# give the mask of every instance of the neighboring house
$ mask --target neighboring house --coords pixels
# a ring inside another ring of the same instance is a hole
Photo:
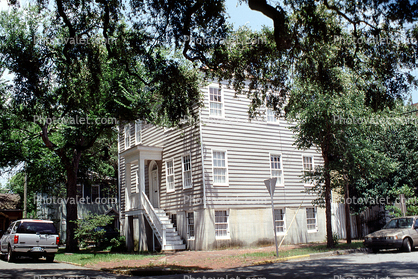
[[[114,216],[113,225],[114,228],[119,228],[119,211],[117,191],[117,180],[109,177],[103,179],[98,177],[95,173],[91,173],[86,177],[79,177],[77,185],[77,214],[79,219],[81,219],[88,214],[104,214]],[[37,214],[38,218],[43,219],[53,220],[59,230],[62,242],[65,242],[66,238],[66,203],[70,201],[65,198],[61,198],[51,197],[44,194],[38,194],[36,199],[37,205]]]
[[[22,219],[23,210],[22,209],[18,209],[20,202],[20,196],[17,194],[0,194],[0,230],[4,232],[7,229],[11,222],[16,221],[14,220]]]
[[[248,120],[248,107],[250,100],[243,96],[235,96],[235,92],[224,85],[212,84],[203,88],[204,107],[199,110],[200,122],[194,125],[185,124],[180,128],[164,129],[145,124],[140,121],[120,126],[119,142],[120,216],[122,233],[126,236],[128,249],[141,250],[174,250],[183,249],[204,250],[230,246],[246,246],[274,243],[274,230],[280,241],[286,235],[283,243],[305,243],[325,240],[325,210],[311,204],[316,197],[303,191],[313,185],[302,182],[302,172],[312,170],[322,162],[321,154],[316,150],[298,150],[294,145],[293,132],[288,128],[291,124],[282,118],[276,118],[273,111],[265,109],[264,119]],[[277,187],[274,195],[275,213],[275,230],[273,226],[271,204],[269,193],[263,181],[272,177],[277,177]]]

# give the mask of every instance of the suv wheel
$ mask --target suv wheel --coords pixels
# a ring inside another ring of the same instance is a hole
[[[48,263],[52,263],[54,260],[54,256],[56,255],[52,255],[50,256],[46,256],[46,260]]]
[[[412,248],[411,243],[409,240],[409,238],[408,240],[407,238],[403,240],[403,246],[402,246],[404,251],[407,252],[411,252]]]
[[[9,262],[13,262],[15,259],[14,253],[13,253],[11,248],[9,245],[7,256],[7,261]]]

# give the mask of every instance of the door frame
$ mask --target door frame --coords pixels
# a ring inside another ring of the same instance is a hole
[[[148,171],[148,175],[149,179],[148,178],[149,188],[149,199],[152,205],[155,193],[155,188],[156,186],[157,194],[157,198],[156,196],[157,201],[157,205],[153,207],[155,208],[159,208],[160,206],[160,184],[159,173],[159,169],[158,165],[155,160],[152,160],[149,165]],[[156,166],[157,176],[157,185],[154,185],[153,181],[152,180],[152,174],[154,166]]]

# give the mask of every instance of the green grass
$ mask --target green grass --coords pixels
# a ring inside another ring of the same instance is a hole
[[[95,254],[86,252],[71,253],[67,253],[60,251],[55,255],[55,260],[63,262],[67,262],[77,264],[83,266],[87,264],[94,264],[100,262],[119,262],[127,260],[133,260],[152,259],[152,258],[156,259],[165,255],[160,254],[139,254],[107,253],[99,253]]]
[[[340,244],[333,248],[327,248],[326,245],[310,245],[305,247],[293,249],[285,251],[279,251],[279,258],[287,257],[303,255],[324,252],[339,250],[350,249],[355,249],[364,247],[362,242],[354,242],[349,245],[345,243],[344,244]],[[270,252],[260,252],[248,253],[232,257],[255,258],[267,258],[271,257],[273,258],[277,256],[275,250]]]

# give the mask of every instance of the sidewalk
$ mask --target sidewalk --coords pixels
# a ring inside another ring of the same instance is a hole
[[[134,270],[143,272],[150,269],[155,270],[182,270],[186,272],[201,270],[215,270],[232,268],[271,263],[281,261],[329,256],[339,254],[366,251],[366,248],[356,248],[362,245],[357,240],[349,247],[342,240],[339,245],[331,251],[327,251],[324,243],[289,245],[283,245],[279,251],[279,258],[276,258],[275,251],[275,246],[271,246],[258,248],[241,248],[220,250],[208,251],[182,251],[169,253],[165,253],[160,257],[151,259],[139,260],[129,260],[121,262],[102,262],[95,264],[85,266],[97,269],[101,269],[120,273],[131,274]]]

